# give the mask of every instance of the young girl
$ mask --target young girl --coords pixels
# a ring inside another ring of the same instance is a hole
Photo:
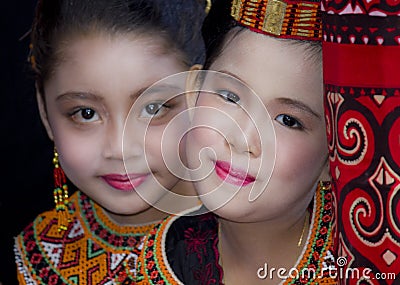
[[[160,147],[160,138],[170,119],[187,107],[183,95],[167,102],[163,90],[140,96],[142,92],[156,82],[170,75],[188,70],[191,65],[202,62],[204,55],[204,46],[200,28],[205,15],[205,6],[198,1],[128,0],[43,0],[38,3],[33,29],[30,61],[36,76],[37,96],[41,117],[50,138],[54,143],[55,209],[40,215],[16,237],[15,254],[20,284],[133,284],[136,271],[136,259],[141,248],[144,235],[167,214],[150,205],[162,199],[166,190],[173,188],[178,181],[177,177],[171,173],[163,162]],[[79,190],[69,199],[67,178]],[[144,201],[139,193],[151,192],[151,200]],[[133,103],[140,108],[137,112],[129,112]],[[134,129],[124,129],[125,123]],[[146,127],[147,133],[141,132]]]
[[[270,0],[266,1],[244,0],[232,2],[232,20],[222,16],[229,4],[218,1],[214,5],[205,24],[205,30],[211,38],[205,43],[209,46],[207,68],[218,72],[201,72],[202,85],[193,114],[193,129],[188,133],[187,142],[188,163],[194,174],[195,187],[205,207],[182,216],[171,216],[157,226],[146,239],[144,248],[139,258],[137,283],[145,284],[336,284],[334,259],[331,253],[332,203],[327,165],[327,148],[324,115],[320,41],[321,39],[319,2]],[[213,213],[204,213],[208,209]]]

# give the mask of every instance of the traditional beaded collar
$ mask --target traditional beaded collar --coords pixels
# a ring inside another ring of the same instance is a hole
[[[314,1],[310,0],[306,1],[292,0],[233,0],[231,8],[231,16],[240,24],[256,32],[283,38],[319,41],[322,39],[320,1]]]

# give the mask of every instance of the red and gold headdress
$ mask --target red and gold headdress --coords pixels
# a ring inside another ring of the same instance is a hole
[[[304,0],[233,0],[231,8],[231,15],[239,24],[248,28],[256,32],[282,38],[318,41],[322,40],[321,23],[321,16],[320,1]]]

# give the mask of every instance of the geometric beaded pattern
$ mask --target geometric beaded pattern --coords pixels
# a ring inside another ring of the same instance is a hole
[[[312,268],[314,273],[314,278],[308,279],[306,274],[297,278],[290,279],[286,280],[284,284],[337,284],[337,280],[331,277],[336,274],[335,259],[333,255],[332,233],[333,215],[333,198],[331,190],[331,187],[318,187],[314,202],[312,226],[303,257],[296,267],[298,272],[307,272],[308,269]]]
[[[71,198],[68,209],[71,219],[66,230],[58,231],[57,212],[54,210],[42,213],[20,233],[16,240],[14,249],[18,272],[19,284],[77,284],[82,285],[91,284],[133,284],[136,273],[136,262],[142,248],[144,237],[155,224],[150,224],[134,226],[121,226],[116,224],[109,219],[99,206],[78,190]]]
[[[256,32],[282,38],[306,40],[320,41],[322,37],[322,30],[320,2],[310,1],[254,0],[233,0],[231,8],[231,16],[240,24]]]
[[[297,272],[309,272],[311,267],[315,275],[300,274],[294,278],[289,278],[285,280],[283,284],[337,284],[337,280],[331,277],[330,273],[335,274],[335,259],[332,254],[333,250],[332,237],[333,213],[333,199],[330,187],[319,187],[315,196],[310,229],[306,245],[296,266]],[[172,216],[166,219],[155,227],[146,238],[144,242],[144,247],[139,257],[138,264],[137,284],[163,284],[167,285],[184,284],[176,276],[172,269],[172,265],[168,261],[167,252],[172,251],[166,248],[168,232],[171,228],[185,230],[189,229],[188,225],[185,225],[184,219],[196,219],[196,222],[191,221],[191,225],[205,223],[218,227],[217,217],[209,213],[204,215],[194,216]],[[185,243],[189,245],[184,251],[195,254],[190,248],[190,244],[197,244],[204,243],[205,239],[208,243],[207,247],[211,249],[206,252],[208,256],[213,255],[213,260],[212,268],[204,266],[204,260],[201,255],[197,257],[198,263],[196,268],[191,262],[191,268],[185,268],[185,264],[174,265],[189,270],[193,270],[194,274],[201,277],[207,276],[207,280],[214,280],[214,284],[223,284],[222,279],[223,274],[222,269],[219,264],[219,255],[217,246],[218,240],[217,230],[213,230],[208,238],[204,239],[205,232],[199,234],[202,238],[197,241],[193,241],[193,236],[185,235]],[[203,284],[201,280],[197,284]],[[186,238],[191,238],[189,242]],[[208,268],[204,271],[202,268]]]

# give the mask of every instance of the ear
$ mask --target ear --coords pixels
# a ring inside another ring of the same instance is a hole
[[[196,64],[191,67],[186,80],[186,100],[187,106],[189,110],[190,119],[192,119],[193,113],[190,109],[195,107],[196,102],[198,95],[198,91],[195,91],[199,89],[198,83],[198,79],[199,71],[202,70],[202,65]]]
[[[41,120],[46,130],[49,137],[53,142],[54,138],[48,119],[46,107],[44,99],[44,94],[43,94],[39,91],[39,89],[36,83],[36,97]]]

